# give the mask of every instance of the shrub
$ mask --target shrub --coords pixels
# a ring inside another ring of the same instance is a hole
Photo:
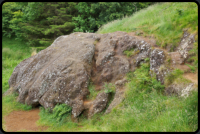
[[[139,68],[134,71],[136,72],[130,72],[127,74],[127,78],[130,82],[131,84],[128,86],[133,86],[138,88],[134,89],[137,91],[135,92],[141,92],[139,91],[145,90],[145,92],[149,92],[155,89],[155,90],[160,91],[164,90],[164,85],[161,84],[159,80],[158,82],[155,75],[151,77],[149,73],[150,68],[149,59],[150,58],[146,58],[145,61],[147,63],[142,63],[140,67]]]

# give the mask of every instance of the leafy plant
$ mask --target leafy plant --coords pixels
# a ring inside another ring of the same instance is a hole
[[[149,59],[150,58],[146,58],[145,61],[147,63],[142,63],[140,67],[141,68],[139,68],[134,72],[129,72],[127,75],[127,79],[131,82],[132,82],[133,85],[131,86],[135,86],[138,88],[134,91],[138,92],[142,92],[141,91],[145,90],[145,92],[151,92],[153,90],[161,91],[164,90],[164,85],[161,84],[159,80],[158,82],[155,75],[151,77],[149,73],[150,68]]]
[[[52,115],[52,118],[56,118],[57,121],[61,121],[62,120],[71,113],[72,109],[71,107],[65,104],[58,104],[54,107]]]

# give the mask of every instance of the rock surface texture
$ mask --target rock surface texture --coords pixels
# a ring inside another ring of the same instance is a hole
[[[125,75],[130,71],[134,71],[136,67],[140,65],[140,63],[145,62],[144,58],[150,58],[150,69],[155,73],[158,80],[164,83],[164,76],[170,71],[165,66],[167,54],[162,49],[152,49],[152,44],[149,42],[123,32],[117,32],[105,34],[87,33],[76,32],[72,34],[58,37],[51,46],[41,51],[37,54],[21,62],[14,70],[9,80],[9,84],[10,88],[7,92],[17,92],[19,95],[17,100],[22,103],[34,106],[42,105],[45,108],[53,109],[56,104],[64,103],[72,107],[72,114],[74,118],[80,115],[84,110],[88,110],[88,117],[92,116],[96,113],[103,111],[106,107],[109,100],[108,94],[104,92],[100,92],[94,100],[87,100],[87,97],[90,93],[88,89],[88,84],[91,80],[96,86],[97,91],[101,90],[105,82],[116,84],[116,92],[113,100],[107,109],[105,113],[109,113],[111,109],[120,103],[123,99],[125,90],[124,85],[126,82]],[[135,54],[130,57],[128,57],[122,52],[133,49],[134,49]],[[184,59],[186,47],[178,49],[180,54]],[[182,44],[185,44],[183,40]]]

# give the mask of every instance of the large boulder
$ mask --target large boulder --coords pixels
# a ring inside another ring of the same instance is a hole
[[[52,110],[56,104],[64,103],[72,107],[72,114],[74,118],[80,115],[84,110],[88,110],[88,117],[92,116],[96,113],[103,111],[106,107],[109,100],[108,94],[100,92],[94,100],[87,100],[87,96],[89,95],[88,84],[91,81],[98,87],[94,90],[102,90],[105,82],[116,84],[116,92],[113,100],[106,111],[108,113],[124,99],[124,90],[125,92],[124,84],[127,82],[125,76],[129,71],[133,71],[143,62],[145,62],[145,58],[150,58],[150,68],[152,73],[156,74],[157,79],[163,83],[165,75],[170,71],[162,67],[166,64],[166,53],[160,49],[152,49],[152,44],[138,37],[129,35],[125,32],[118,32],[103,34],[77,32],[69,35],[58,37],[53,43],[53,44],[46,49],[41,51],[37,54],[21,62],[14,70],[9,80],[9,84],[10,88],[7,92],[15,92],[19,93],[18,100],[19,102],[34,106],[41,105]],[[125,50],[134,50],[134,55],[127,57],[124,53]]]
[[[53,44],[46,49],[39,52],[38,54],[23,61],[15,68],[12,75],[9,80],[9,84],[12,90],[18,92],[19,94],[18,100],[19,102],[34,106],[41,105],[47,108],[53,109],[57,103],[65,103],[72,106],[72,114],[76,117],[82,112],[83,108],[83,100],[89,93],[87,88],[91,72],[91,65],[93,56],[95,51],[95,47],[93,43],[96,39],[96,34],[89,33],[85,34],[81,33],[72,33],[74,34],[58,37],[53,43]]]

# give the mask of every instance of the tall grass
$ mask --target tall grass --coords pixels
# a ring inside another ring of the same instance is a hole
[[[158,45],[162,47],[170,46],[172,50],[177,46],[181,36],[183,35],[183,30],[187,28],[191,33],[197,33],[198,27],[198,7],[196,3],[192,2],[168,2],[164,3],[157,3],[139,11],[133,14],[132,16],[123,18],[124,19],[115,20],[104,25],[96,32],[99,33],[108,33],[117,31],[134,32],[143,32],[144,36],[152,36],[156,38],[157,44]]]
[[[3,88],[2,93],[3,93],[9,88],[8,81],[15,67],[23,60],[29,57],[30,57],[30,51],[29,47],[25,45],[26,44],[20,41],[17,41],[13,39],[8,39],[10,38],[3,37],[2,44],[3,48],[2,49],[2,67],[3,75],[2,84]]]

